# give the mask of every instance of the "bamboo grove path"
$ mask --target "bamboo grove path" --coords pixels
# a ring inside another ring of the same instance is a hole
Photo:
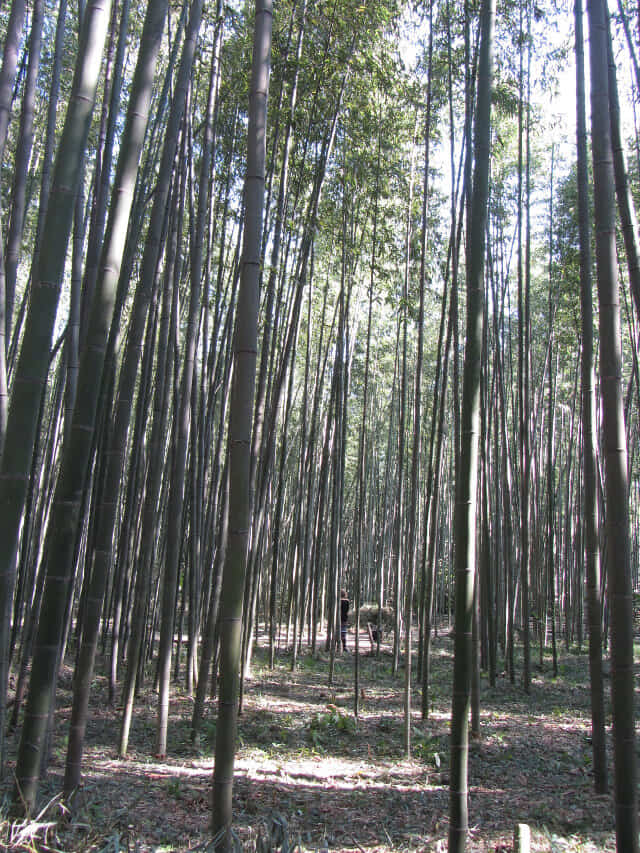
[[[380,660],[369,655],[366,636],[362,639],[360,716],[353,718],[353,654],[338,657],[333,685],[327,685],[328,655],[301,655],[299,669],[292,675],[287,656],[281,656],[275,671],[268,671],[266,650],[258,647],[252,678],[247,684],[241,718],[235,780],[235,827],[243,850],[254,850],[257,837],[284,833],[303,850],[360,851],[445,851],[448,813],[448,744],[452,650],[451,637],[442,634],[434,641],[432,707],[428,721],[414,715],[412,760],[402,756],[403,672],[393,677],[391,649],[383,647]],[[470,759],[471,850],[501,853],[511,850],[513,825],[521,821],[531,826],[533,851],[614,851],[612,797],[595,795],[592,790],[587,656],[584,652],[562,655],[559,678],[552,679],[551,664],[534,672],[530,696],[502,675],[493,689],[483,677],[481,739],[472,743]],[[88,730],[84,778],[70,819],[60,822],[61,804],[54,799],[36,824],[3,828],[7,848],[68,851],[183,851],[207,848],[215,725],[211,703],[199,750],[190,743],[191,698],[179,690],[172,693],[168,759],[160,763],[153,758],[157,698],[150,689],[140,695],[132,728],[130,755],[125,761],[115,757],[120,710],[106,706],[107,684],[98,674],[94,691],[96,700]],[[61,787],[72,672],[63,672],[50,774],[42,792],[52,798]]]

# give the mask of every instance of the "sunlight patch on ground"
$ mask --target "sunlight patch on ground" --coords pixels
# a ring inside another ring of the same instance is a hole
[[[369,789],[387,789],[392,782],[396,791],[419,791],[429,784],[424,766],[415,763],[399,762],[390,767],[386,772],[378,766],[359,760],[320,758],[277,760],[263,757],[259,763],[246,759],[241,759],[236,762],[236,772],[245,772],[248,779],[259,781],[275,781],[288,785],[301,785],[323,789],[330,787],[336,790],[352,790],[358,787],[365,787]]]
[[[140,775],[148,779],[158,779],[179,777],[197,779],[209,778],[212,774],[213,760],[191,761],[187,763],[170,763],[162,761],[154,762],[149,761],[141,769],[140,762],[134,759],[114,759],[100,760],[96,758],[92,760],[92,769],[91,776],[106,776],[131,774]]]
[[[257,781],[276,781],[281,784],[311,787],[352,790],[356,787],[387,789],[391,783],[397,791],[419,791],[429,784],[428,773],[424,765],[418,762],[401,761],[390,763],[387,767],[356,759],[326,757],[294,758],[283,755],[282,759],[268,757],[262,753],[258,756],[239,757],[235,763],[235,774]],[[187,763],[148,762],[143,769],[134,759],[113,759],[92,761],[92,772],[86,776],[85,780],[136,773],[152,781],[175,778],[206,780],[210,778],[213,771],[213,759],[193,760]]]

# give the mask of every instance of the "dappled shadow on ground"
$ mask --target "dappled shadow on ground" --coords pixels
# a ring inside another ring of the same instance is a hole
[[[371,776],[372,768],[354,763],[346,770],[338,762],[317,759],[284,770],[281,762],[268,762],[261,766],[250,760],[240,760],[237,765],[234,788],[236,830],[247,843],[261,822],[275,815],[285,817],[293,838],[299,838],[304,847],[317,848],[327,846],[331,849],[368,848],[414,849],[424,843],[424,837],[444,828],[448,794],[443,787],[430,787],[424,769],[416,765]],[[140,842],[143,837],[148,845],[163,845],[182,850],[206,839],[210,815],[211,766],[202,761],[198,767],[182,768],[156,765],[142,773],[138,766],[126,766],[124,762],[111,762],[85,776],[85,788],[79,793],[78,807],[86,813],[95,811],[98,794],[104,808],[113,807],[111,833]]]
[[[451,640],[439,637],[434,646],[430,718],[420,719],[418,690],[413,693],[412,760],[403,758],[403,671],[393,676],[389,648],[379,660],[364,654],[360,659],[359,718],[354,718],[354,657],[338,657],[332,685],[328,683],[329,656],[302,657],[296,673],[290,673],[288,657],[282,655],[276,670],[269,672],[258,649],[254,677],[246,682],[234,787],[234,822],[245,849],[250,849],[260,827],[277,815],[287,820],[291,836],[306,849],[385,851],[442,849],[448,826],[448,744],[451,668]],[[614,850],[611,797],[597,797],[591,792],[587,660],[571,658],[565,664],[567,679],[553,679],[544,671],[536,673],[529,696],[502,676],[494,688],[482,683],[481,739],[470,741],[470,851],[508,851],[515,822],[527,822],[533,829],[533,851],[564,850],[599,851]],[[179,690],[172,695],[168,759],[154,758],[156,699],[151,691],[141,693],[131,732],[131,749],[126,761],[115,757],[121,711],[106,706],[104,681],[98,677],[85,754],[83,787],[76,793],[70,820],[58,828],[55,847],[65,851],[103,850],[117,841],[125,849],[141,851],[187,851],[209,840],[212,755],[215,733],[213,702],[209,704],[199,750],[190,743],[191,698]],[[64,756],[64,742],[54,744],[51,773],[42,791],[44,799],[60,790]],[[59,696],[57,732],[65,732],[69,711],[68,694]]]

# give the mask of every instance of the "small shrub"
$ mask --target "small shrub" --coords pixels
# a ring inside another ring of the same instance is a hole
[[[447,757],[447,750],[442,748],[441,739],[437,736],[431,737],[415,737],[413,747],[414,755],[439,770],[446,761]]]
[[[344,734],[353,734],[356,729],[355,719],[350,715],[342,711],[333,705],[329,705],[326,712],[318,712],[312,718],[309,725],[309,737],[315,747],[323,747],[337,735]]]

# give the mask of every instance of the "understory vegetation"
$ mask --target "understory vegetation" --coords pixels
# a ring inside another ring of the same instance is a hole
[[[353,716],[353,653],[338,657],[332,685],[328,683],[328,654],[301,654],[297,671],[291,673],[290,653],[279,653],[275,669],[269,670],[267,649],[257,647],[252,677],[247,684],[239,727],[235,786],[237,801],[235,830],[241,849],[249,851],[269,839],[276,850],[285,842],[301,851],[442,851],[447,834],[448,813],[450,688],[452,671],[452,640],[446,623],[434,641],[432,704],[427,721],[415,714],[412,759],[403,755],[402,672],[393,677],[391,648],[383,646],[380,657],[363,652],[359,718]],[[515,823],[529,824],[533,851],[548,853],[615,851],[612,798],[593,793],[587,655],[575,647],[560,654],[558,677],[553,677],[550,662],[534,672],[529,696],[502,672],[494,689],[482,680],[481,734],[470,746],[470,851],[511,851]],[[68,819],[57,797],[64,765],[64,739],[54,738],[45,798],[55,798],[36,822],[2,822],[3,842],[9,850],[94,851],[202,851],[212,840],[208,831],[215,730],[213,703],[209,705],[200,745],[192,746],[189,723],[192,701],[181,691],[172,703],[171,756],[161,760],[152,758],[155,697],[149,690],[141,696],[128,759],[119,761],[114,751],[119,709],[107,707],[107,679],[100,673],[94,686],[100,707],[87,732],[87,768]],[[55,731],[62,732],[69,713],[70,672],[63,673]]]

